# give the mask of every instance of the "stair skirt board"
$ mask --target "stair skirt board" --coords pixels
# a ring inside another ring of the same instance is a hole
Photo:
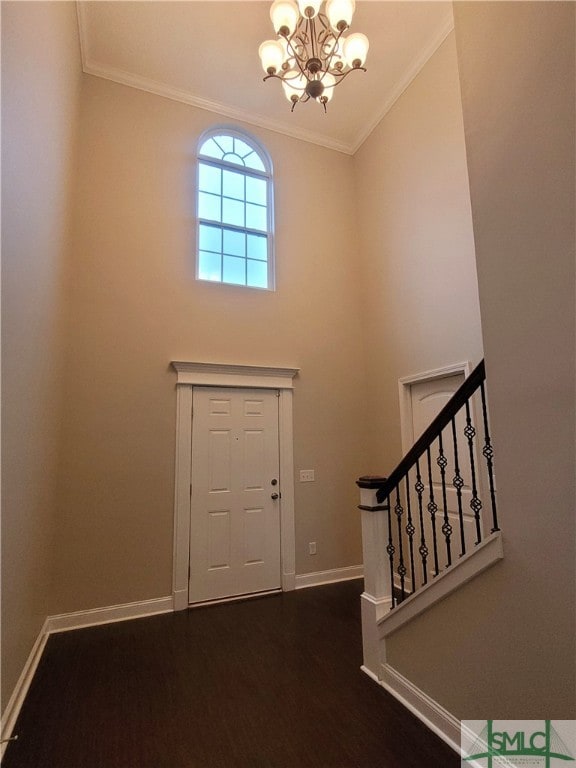
[[[460,721],[396,670],[389,664],[383,663],[381,667],[381,679],[364,666],[361,667],[362,671],[386,690],[419,719],[424,725],[435,733],[444,741],[459,755],[461,754],[460,741],[461,725]]]

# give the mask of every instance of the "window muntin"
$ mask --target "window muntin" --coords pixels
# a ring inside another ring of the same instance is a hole
[[[249,138],[227,131],[217,131],[205,137],[199,148],[197,205],[198,233],[197,279],[264,289],[273,289],[272,250],[272,196],[270,164],[263,151],[253,144]]]

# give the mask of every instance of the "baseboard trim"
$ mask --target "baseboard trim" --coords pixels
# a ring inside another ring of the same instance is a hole
[[[19,714],[42,655],[48,637],[47,628],[47,619],[46,619],[35,641],[3,714],[0,725],[0,731],[3,740],[8,740],[11,736]],[[5,742],[0,745],[0,759],[2,758],[9,743]]]
[[[131,619],[142,618],[158,614],[172,612],[174,608],[174,601],[172,596],[165,597],[81,611],[47,617],[47,630],[49,634],[122,621]]]
[[[381,678],[378,683],[392,695],[419,719],[423,724],[437,735],[444,741],[460,756],[461,752],[460,743],[460,721],[449,712],[390,665],[383,662],[381,666]],[[376,676],[362,667],[363,671],[376,681]]]
[[[295,578],[295,589],[299,589],[337,582],[363,578],[364,572],[363,565],[358,565],[341,568],[298,575]]]

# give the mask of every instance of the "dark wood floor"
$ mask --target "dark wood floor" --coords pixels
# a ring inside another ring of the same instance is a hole
[[[361,582],[353,581],[232,604],[210,607],[51,635],[14,732],[20,737],[8,747],[1,768],[457,768],[460,758],[386,692],[360,671],[361,649],[359,598]]]

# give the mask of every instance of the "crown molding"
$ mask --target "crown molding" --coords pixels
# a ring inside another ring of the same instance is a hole
[[[453,13],[450,11],[422,51],[412,62],[391,92],[389,97],[367,126],[363,127],[351,143],[340,141],[325,135],[288,125],[260,114],[229,106],[217,101],[201,98],[185,90],[174,87],[162,82],[147,78],[119,69],[100,64],[91,58],[88,53],[87,28],[86,14],[83,2],[77,0],[77,10],[82,66],[84,73],[179,102],[235,120],[317,145],[348,155],[354,155],[382,120],[454,28]]]
[[[195,96],[187,91],[170,86],[162,82],[142,77],[116,68],[99,65],[86,57],[83,62],[83,71],[88,74],[179,102],[235,120],[286,135],[290,137],[325,147],[346,154],[351,154],[351,149],[349,145],[326,136],[295,127],[289,127],[281,122],[273,120],[262,115],[238,108],[228,106],[219,102],[210,100]]]
[[[350,154],[354,155],[359,149],[409,86],[432,56],[438,49],[454,28],[453,12],[450,10],[427,44],[421,52],[411,63],[392,91],[389,97],[368,125],[359,132],[355,140],[350,146]]]

